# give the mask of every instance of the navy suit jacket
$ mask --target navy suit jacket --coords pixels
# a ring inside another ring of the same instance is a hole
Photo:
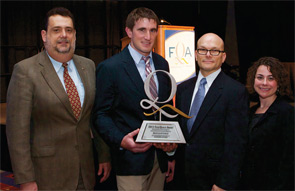
[[[244,86],[231,78],[221,71],[212,84],[206,95],[190,133],[187,131],[187,119],[182,117],[178,119],[187,142],[185,146],[179,148],[177,154],[181,156],[185,165],[184,169],[186,181],[186,186],[190,189],[211,189],[214,184],[224,189],[233,189],[237,186],[241,164],[244,156],[247,141],[248,109],[248,95]],[[179,85],[176,98],[176,104],[179,109],[188,114],[197,77],[186,81]]]
[[[140,101],[143,99],[148,99],[144,90],[144,83],[133,60],[127,47],[122,52],[98,64],[96,74],[96,95],[94,109],[94,123],[95,127],[108,144],[111,146],[112,156],[112,160],[114,163],[115,170],[117,175],[145,175],[151,172],[155,156],[155,150],[157,151],[157,155],[161,170],[163,172],[167,171],[168,158],[166,153],[161,150],[152,147],[147,151],[143,153],[136,153],[120,148],[121,141],[125,135],[141,127],[143,120],[155,120],[154,116],[146,117],[143,112],[151,113],[153,110],[147,111],[140,106]],[[161,72],[157,74],[159,85],[158,95],[160,100],[164,100],[168,98],[170,94],[170,79]],[[156,70],[162,70],[169,71],[168,62],[156,53],[151,53]]]

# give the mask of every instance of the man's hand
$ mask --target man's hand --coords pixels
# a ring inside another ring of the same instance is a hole
[[[28,183],[20,184],[20,190],[25,191],[38,191],[38,187],[36,183],[37,182],[26,182]]]
[[[225,190],[221,188],[214,184],[212,187],[211,191],[225,191]]]
[[[144,152],[148,150],[152,145],[152,143],[135,143],[133,137],[139,133],[139,129],[136,129],[128,134],[122,139],[121,146],[123,148],[133,152],[136,153]]]
[[[178,144],[174,143],[153,143],[153,144],[156,148],[161,149],[165,152],[170,152],[175,150],[178,146]]]
[[[166,173],[166,183],[167,183],[173,180],[174,176],[175,166],[175,160],[171,161],[168,161],[168,169]]]
[[[109,162],[105,162],[107,163],[99,163],[98,176],[102,175],[103,172],[103,176],[100,180],[100,183],[104,182],[109,176],[110,175],[111,167],[111,163]]]

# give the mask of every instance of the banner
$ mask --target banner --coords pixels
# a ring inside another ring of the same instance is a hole
[[[195,32],[193,31],[181,30],[167,30],[166,28],[165,33],[165,59],[169,62],[170,72],[175,79],[177,83],[180,83],[194,76],[195,76]]]

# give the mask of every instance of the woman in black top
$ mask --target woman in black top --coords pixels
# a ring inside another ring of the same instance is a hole
[[[288,80],[288,76],[286,71],[278,59],[270,57],[262,57],[249,69],[247,81],[249,93],[255,93],[259,98],[258,104],[251,108],[249,130],[249,142],[243,168],[241,174],[241,188],[249,190],[294,190],[294,107],[293,107],[282,99],[282,96],[289,95]]]

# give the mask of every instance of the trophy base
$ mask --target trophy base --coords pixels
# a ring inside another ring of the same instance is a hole
[[[143,142],[162,143],[186,143],[185,139],[182,132],[178,122],[172,121],[152,121],[144,120],[141,126],[139,133],[137,137],[136,142]]]

